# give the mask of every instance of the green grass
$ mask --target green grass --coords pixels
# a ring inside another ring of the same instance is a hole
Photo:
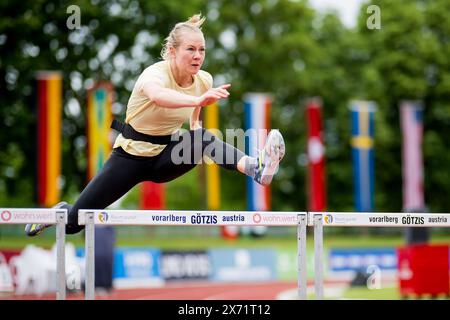
[[[369,289],[366,287],[350,287],[343,290],[342,295],[334,296],[325,296],[325,300],[347,300],[345,299],[354,300],[397,300],[401,299],[398,287],[394,286],[395,287],[389,287],[377,289]],[[315,294],[309,294],[308,297],[309,300],[315,300]]]
[[[354,299],[377,300],[398,300],[401,298],[399,294],[399,290],[397,286],[393,287],[376,289],[371,290],[365,287],[352,287],[346,290],[342,299]]]
[[[163,249],[202,249],[235,247],[258,248],[272,248],[297,249],[297,241],[295,237],[280,237],[268,236],[260,238],[242,237],[235,240],[227,240],[223,239],[218,236],[178,236],[176,237],[162,236],[156,237],[145,236],[133,237],[117,237],[116,246],[131,247],[155,247]],[[396,247],[404,245],[406,240],[401,236],[334,236],[325,236],[324,241],[324,248],[342,247]],[[32,238],[24,236],[8,236],[4,235],[0,237],[0,249],[21,249],[30,244],[46,248],[50,248],[55,242],[52,232],[43,236]],[[65,240],[72,243],[76,246],[84,246],[84,232],[74,235],[68,235]],[[450,235],[437,235],[432,237],[431,243],[450,243]],[[307,246],[308,250],[312,250],[314,245],[312,233],[307,237]]]
[[[346,289],[343,293],[341,297],[325,297],[326,300],[340,299],[357,300],[402,300],[398,286],[392,286],[390,287],[383,287],[379,289],[369,289],[366,287],[350,287]],[[434,299],[429,295],[425,295],[419,298],[417,297],[409,297],[406,299],[416,299],[427,300]],[[437,300],[448,300],[447,296],[441,295],[435,298]],[[314,299],[314,295],[308,295],[308,299]]]
[[[398,288],[397,286],[385,288],[375,289],[371,290],[365,287],[350,287],[344,290],[341,295],[334,296],[327,296],[325,295],[324,299],[327,300],[389,300],[397,300],[401,299]],[[315,294],[308,294],[307,299],[310,300],[315,300]]]

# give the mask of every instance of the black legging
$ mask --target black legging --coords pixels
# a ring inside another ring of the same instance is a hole
[[[121,148],[115,148],[98,174],[90,181],[73,206],[68,205],[69,215],[65,233],[70,234],[78,233],[85,227],[78,225],[78,209],[103,209],[110,205],[120,198],[136,185],[144,181],[151,181],[157,183],[162,183],[170,181],[186,173],[195,167],[204,154],[225,169],[237,170],[237,163],[245,155],[240,150],[224,142],[208,131],[203,129],[187,131],[180,135],[180,140],[170,142],[159,155],[152,157],[135,156],[126,152]],[[183,156],[183,150],[189,152],[190,162],[177,164],[172,162],[172,150],[177,155]],[[202,139],[193,139],[199,137],[201,132]]]

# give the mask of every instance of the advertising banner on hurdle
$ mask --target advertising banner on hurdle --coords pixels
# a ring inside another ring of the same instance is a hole
[[[299,281],[299,296],[306,299],[306,258],[304,252],[306,252],[306,244],[307,212],[239,211],[153,210],[93,210],[79,209],[78,214],[78,224],[87,226],[85,230],[86,270],[86,285],[85,296],[86,300],[95,300],[95,290],[94,283],[95,279],[94,260],[95,252],[93,246],[95,235],[95,226],[100,225],[150,225],[211,226],[233,225],[242,226],[296,226],[298,234],[297,240],[298,248],[297,254],[298,260],[298,268],[301,279]],[[226,281],[241,281],[272,280],[277,278],[276,252],[272,249],[259,251],[242,249],[231,252],[227,251],[214,250],[208,251],[212,267],[210,276],[213,280]],[[165,269],[164,274],[170,279],[177,276],[180,268],[187,268],[181,274],[182,278],[193,274],[186,271],[200,260],[204,268],[206,260],[192,257],[190,265],[182,266],[178,263],[185,258],[178,255],[170,267],[175,270]],[[166,256],[176,256],[169,252]]]
[[[33,223],[52,224],[56,224],[57,220],[56,215],[57,209],[41,209],[29,208],[31,209],[23,208],[20,209],[16,208],[2,208],[0,211],[0,224],[22,224]]]
[[[323,226],[357,226],[380,227],[403,227],[407,226],[414,227],[450,227],[450,219],[448,214],[430,213],[403,213],[363,212],[348,212],[344,213],[330,212],[324,213],[311,213],[315,215],[320,214],[322,217]]]
[[[213,225],[222,226],[226,225],[255,226],[261,225],[266,226],[298,226],[298,215],[306,215],[306,212],[283,212],[261,211],[205,211],[157,210],[80,210],[78,217],[79,224],[86,225],[86,213],[93,213],[93,220],[96,225],[178,225],[186,226],[190,225],[194,226],[199,225]]]
[[[246,142],[246,154],[253,157],[257,157],[258,151],[264,147],[270,127],[271,95],[264,93],[249,93],[244,96],[245,118],[245,127],[247,139]],[[250,177],[247,177],[247,206],[248,210],[252,210],[261,211],[270,210],[271,206],[270,191],[270,187],[266,186],[261,186]],[[264,235],[267,231],[265,226],[251,228],[251,233],[255,235]]]
[[[48,207],[52,206],[58,202],[60,197],[61,154],[61,125],[62,103],[62,76],[60,72],[56,71],[42,71],[37,73],[37,112],[38,116],[37,125],[37,188],[37,203],[41,206]]]
[[[352,136],[351,140],[353,164],[354,189],[355,209],[358,211],[374,211],[374,115],[376,108],[375,102],[369,101],[352,101],[350,106],[351,124],[351,132]]]

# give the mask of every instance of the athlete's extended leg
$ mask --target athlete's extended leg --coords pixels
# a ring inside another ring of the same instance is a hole
[[[166,147],[161,154],[156,157],[154,168],[146,179],[156,182],[165,182],[170,181],[180,176],[194,168],[202,159],[203,156],[207,156],[217,164],[228,170],[236,170],[254,178],[259,184],[268,185],[271,181],[285,152],[285,147],[283,138],[278,130],[272,130],[269,134],[265,147],[260,152],[257,159],[245,155],[242,151],[223,141],[208,131],[203,128],[186,132],[181,135],[179,140],[173,142]]]
[[[73,206],[65,205],[61,207],[69,209],[68,220],[66,227],[66,234],[73,234],[81,231],[85,226],[78,226],[78,209],[104,209],[124,195],[134,186],[143,180],[146,165],[150,159],[145,157],[135,157],[128,154],[119,148],[113,150],[112,154],[100,171],[81,193],[78,199]],[[30,236],[37,235],[26,232]]]
[[[182,133],[177,141],[172,141],[155,159],[154,168],[147,177],[148,180],[159,183],[171,181],[181,176],[196,167],[197,164],[201,162],[203,155],[206,155],[219,165],[228,170],[237,170],[237,162],[245,156],[240,150],[222,141],[205,129],[201,128],[196,130],[186,131]],[[225,158],[227,154],[229,158],[227,162]]]
[[[279,163],[285,155],[285,145],[284,140],[279,130],[270,130],[270,132],[267,137],[265,145],[259,152],[256,158],[244,155],[241,151],[222,141],[218,138],[208,131],[204,131],[204,138],[206,141],[210,140],[213,142],[204,146],[204,154],[211,158],[214,162],[228,169],[234,169],[251,177],[260,184],[266,186],[270,184],[279,167]]]
[[[147,157],[136,157],[128,154],[119,147],[113,151],[112,157],[106,162],[101,171],[87,186],[80,195],[78,199],[74,204],[69,213],[68,222],[66,229],[66,233],[71,234],[81,231],[85,226],[78,226],[78,209],[103,209],[110,205],[123,196],[137,184],[144,181],[144,174],[146,165],[151,159]]]

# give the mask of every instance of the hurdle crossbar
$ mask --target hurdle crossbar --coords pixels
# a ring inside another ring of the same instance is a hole
[[[306,212],[285,212],[263,211],[204,211],[182,210],[79,210],[78,223],[86,226],[85,236],[86,256],[86,272],[85,295],[85,300],[95,300],[95,225],[126,225],[130,226],[137,225],[169,225],[192,226],[297,226],[298,238],[298,269],[299,273],[298,284],[298,291],[300,299],[306,299],[306,228],[308,220]]]
[[[22,208],[0,208],[0,224],[26,224],[30,223],[51,224],[56,224],[56,239],[57,249],[56,256],[57,260],[56,273],[56,281],[57,285],[56,300],[66,300],[66,285],[65,262],[65,226],[67,223],[67,209],[56,209],[52,208],[48,209]]]
[[[404,212],[400,213],[384,212],[308,212],[308,226],[314,226],[314,246],[315,250],[314,255],[314,271],[315,291],[316,299],[323,299],[324,276],[323,273],[323,227],[450,227],[450,214],[446,213],[412,213]]]

